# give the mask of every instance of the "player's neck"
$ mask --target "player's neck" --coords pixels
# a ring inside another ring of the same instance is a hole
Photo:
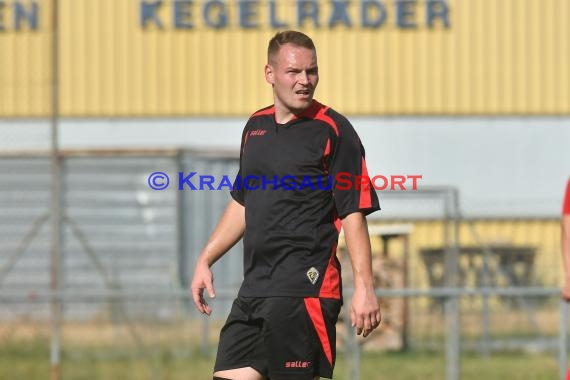
[[[278,124],[284,124],[292,120],[295,116],[294,112],[290,109],[282,104],[279,100],[280,99],[275,98],[274,100],[275,114],[275,122]]]
[[[289,110],[283,109],[285,110],[280,110],[280,109],[276,107],[275,112],[275,120],[277,124],[285,124],[292,120],[294,117],[295,119],[295,114]]]
[[[275,122],[278,124],[285,124],[298,117],[304,113],[309,107],[301,110],[294,110],[287,107],[280,103],[278,99],[275,99],[274,103],[275,111]],[[314,104],[313,100],[310,104]]]

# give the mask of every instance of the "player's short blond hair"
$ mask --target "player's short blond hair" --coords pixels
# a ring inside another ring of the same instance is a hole
[[[268,48],[268,62],[271,62],[273,57],[278,53],[281,47],[286,44],[291,44],[295,46],[302,47],[312,50],[316,52],[316,48],[311,38],[302,32],[291,30],[279,32],[269,41]]]

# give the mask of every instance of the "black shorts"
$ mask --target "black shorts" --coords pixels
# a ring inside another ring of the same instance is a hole
[[[336,331],[335,327],[341,307],[341,301],[333,299],[285,297],[252,298],[239,296],[234,302],[227,321],[221,331],[216,362],[214,370],[219,371],[245,367],[252,367],[268,378],[278,380],[294,379],[298,380],[311,379],[315,376],[332,378],[336,355]]]

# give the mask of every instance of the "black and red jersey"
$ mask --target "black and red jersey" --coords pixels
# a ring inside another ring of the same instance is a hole
[[[245,206],[246,231],[243,238],[244,250],[244,279],[239,294],[246,297],[290,296],[310,297],[341,298],[340,265],[336,256],[336,249],[342,218],[351,213],[360,211],[366,215],[380,209],[377,196],[368,178],[364,150],[357,134],[347,119],[328,107],[315,101],[302,114],[285,124],[276,124],[274,106],[267,107],[253,114],[244,128],[241,146],[240,169],[231,194],[236,201]]]
[[[564,197],[564,202],[562,206],[562,214],[565,215],[570,215],[570,179],[569,177],[568,182],[566,185],[566,194]]]

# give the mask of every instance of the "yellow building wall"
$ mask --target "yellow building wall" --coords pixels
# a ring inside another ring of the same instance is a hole
[[[426,23],[428,0],[419,0],[411,5],[414,14],[406,19],[417,24],[415,28],[406,29],[398,26],[396,0],[378,0],[385,6],[386,18],[381,28],[364,29],[360,17],[360,0],[348,0],[347,7],[352,27],[340,23],[333,27],[328,25],[333,10],[331,0],[318,0],[320,25],[317,29],[309,19],[300,28],[296,22],[297,2],[293,0],[275,0],[277,17],[293,28],[303,30],[312,36],[319,51],[320,81],[317,98],[344,113],[357,115],[570,115],[570,1],[564,0],[447,0],[449,27],[436,19],[432,28]],[[271,91],[263,77],[267,41],[277,31],[269,25],[269,1],[259,0],[251,19],[258,27],[246,30],[239,25],[238,0],[228,0],[228,26],[216,29],[206,26],[202,14],[206,0],[195,0],[185,8],[188,14],[181,19],[192,29],[176,29],[173,0],[163,0],[156,15],[163,25],[160,29],[152,21],[141,27],[141,0],[59,0],[60,54],[60,110],[62,115],[71,117],[204,116],[246,115],[272,102]],[[0,0],[4,4],[0,19],[0,107],[0,117],[48,116],[51,109],[51,35],[50,0]],[[16,4],[38,4],[38,30],[31,30],[26,23],[17,31],[13,20]]]
[[[509,245],[515,247],[529,247],[534,248],[535,252],[534,264],[532,270],[532,283],[527,285],[554,287],[561,286],[563,277],[560,244],[560,219],[500,219],[498,220],[484,220],[462,221],[459,227],[459,245],[463,247],[475,247],[499,245]],[[429,284],[426,267],[421,257],[421,250],[426,249],[437,249],[445,246],[444,237],[444,224],[440,221],[411,221],[412,229],[409,239],[409,287],[416,288],[427,288]],[[404,244],[402,239],[392,239],[389,246],[389,257],[397,261],[402,260],[404,252]],[[383,249],[382,242],[379,237],[372,237],[372,246],[375,255],[380,255]],[[480,268],[482,264],[483,256],[479,256],[475,265]],[[505,278],[501,276],[499,284],[507,285]],[[475,283],[467,283],[466,286],[475,286]],[[467,266],[465,262],[460,262],[463,267]],[[514,270],[522,269],[515,266]],[[460,260],[467,260],[465,256]]]
[[[52,57],[51,42],[52,38],[50,20],[51,9],[48,1],[38,2],[38,30],[31,30],[29,24],[23,23],[18,31],[14,22],[15,8],[12,2],[0,1],[0,117],[36,117],[49,115],[51,109],[52,77]]]

